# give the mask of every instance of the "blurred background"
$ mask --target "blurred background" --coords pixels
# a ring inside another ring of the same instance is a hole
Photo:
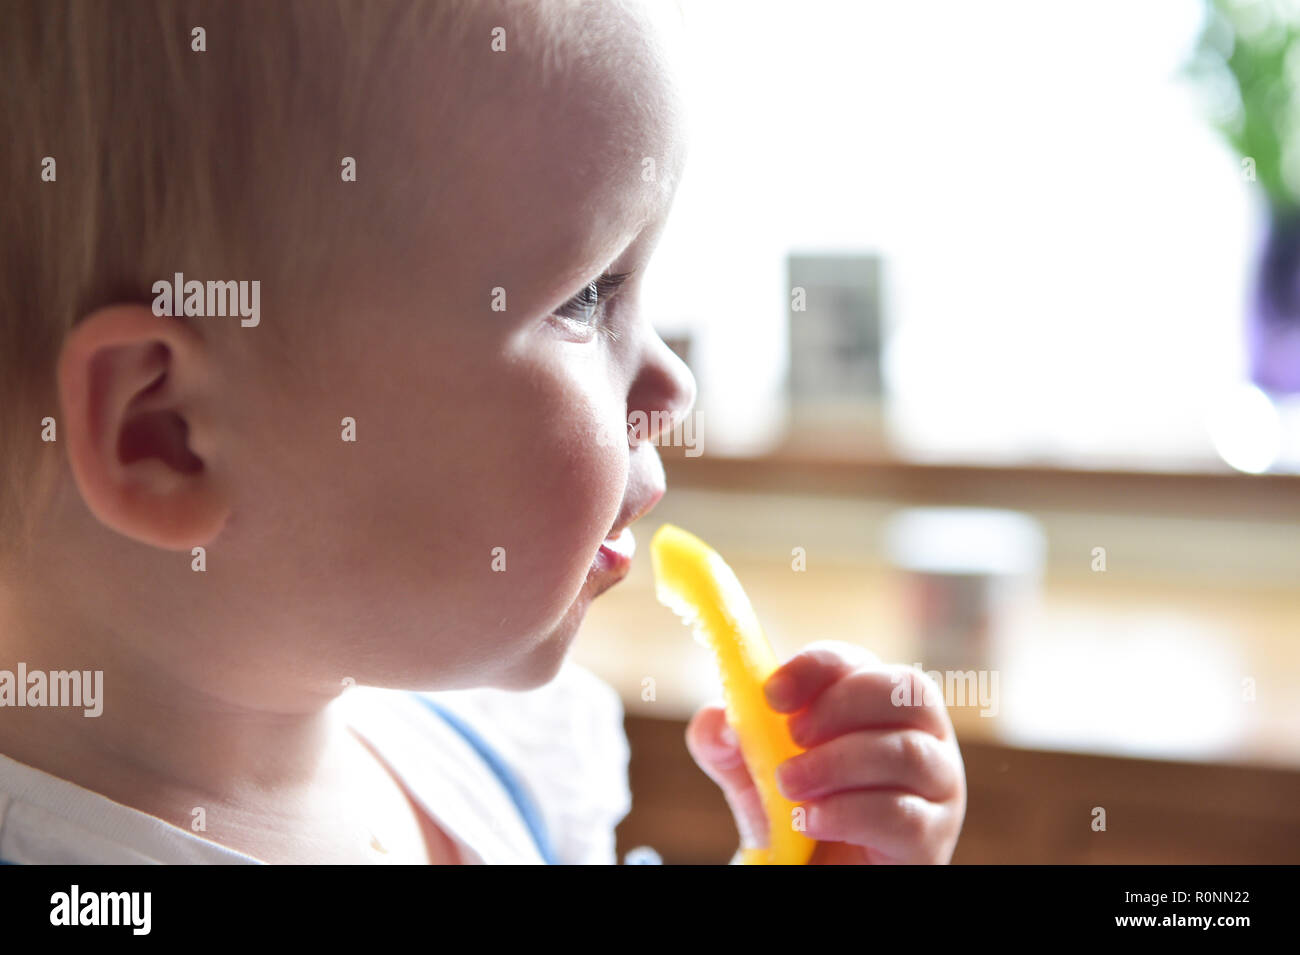
[[[1300,139],[1300,0],[1032,0],[765,3],[700,0],[687,4],[692,149],[671,220],[646,279],[645,304],[700,383],[696,416],[662,445],[670,493],[637,531],[641,546],[629,578],[594,604],[574,656],[620,690],[627,712],[634,808],[619,832],[620,854],[648,845],[666,862],[727,862],[737,837],[723,798],[685,752],[684,725],[699,704],[721,697],[709,654],[654,598],[646,546],[657,523],[674,522],[708,540],[736,569],[781,660],[816,638],[851,641],[939,676],[966,760],[970,805],[954,862],[1300,862]]]

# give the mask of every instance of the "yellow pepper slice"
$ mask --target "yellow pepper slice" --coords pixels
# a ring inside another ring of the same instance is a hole
[[[807,864],[817,843],[795,826],[794,804],[779,792],[774,771],[779,764],[804,750],[790,739],[786,716],[769,708],[761,687],[779,665],[744,591],[731,568],[704,541],[677,527],[666,523],[656,531],[650,545],[657,599],[694,628],[695,638],[714,651],[721,678],[728,723],[736,733],[746,764],[752,774],[769,822],[770,839],[768,847],[743,849],[743,864]]]

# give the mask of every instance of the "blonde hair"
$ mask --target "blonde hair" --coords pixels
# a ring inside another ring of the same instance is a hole
[[[179,271],[201,278],[276,278],[280,287],[311,298],[345,250],[366,249],[369,256],[414,254],[406,237],[437,200],[438,169],[412,169],[430,127],[445,120],[473,78],[473,54],[488,51],[496,13],[507,22],[526,2],[348,0],[67,2],[32,0],[7,4],[0,39],[0,122],[8,141],[0,159],[5,217],[0,273],[0,557],[10,556],[28,539],[61,452],[41,440],[41,420],[58,414],[54,369],[62,339],[81,317],[108,303],[152,300],[151,283]],[[582,16],[583,4],[569,0],[531,18],[543,73],[554,68],[560,35]],[[447,79],[422,95],[417,116],[409,113],[409,77],[420,68]],[[349,155],[357,159],[358,180],[341,189],[341,161]],[[44,157],[54,159],[55,181],[41,180]],[[427,180],[427,195],[413,196],[404,187]],[[257,346],[284,335],[271,324]],[[196,51],[196,27],[204,30],[205,51]],[[442,61],[460,66],[435,74]]]

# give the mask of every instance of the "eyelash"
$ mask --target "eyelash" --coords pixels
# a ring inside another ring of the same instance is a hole
[[[587,285],[584,290],[564,304],[555,314],[559,317],[590,328],[599,328],[617,340],[613,331],[607,324],[598,321],[609,301],[632,273],[632,271],[621,273],[605,272]],[[590,320],[563,314],[570,309],[595,309]],[[595,302],[588,301],[594,287],[595,293]]]

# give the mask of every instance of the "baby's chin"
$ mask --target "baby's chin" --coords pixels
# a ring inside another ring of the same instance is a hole
[[[521,657],[516,666],[493,685],[503,689],[526,690],[546,685],[558,674],[578,634],[592,601],[619,581],[600,575],[590,575],[561,619],[534,647],[531,653]]]
[[[520,673],[521,684],[518,689],[528,689],[538,687],[550,682],[559,672],[579,632],[593,597],[588,586],[584,585],[583,589],[568,609],[563,618],[537,646],[528,661],[527,673]]]
[[[428,691],[490,687],[515,691],[524,691],[544,686],[557,676],[571,649],[593,600],[619,582],[626,573],[622,566],[611,569],[594,560],[570,603],[565,607],[558,599],[545,618],[528,620],[523,613],[511,613],[506,628],[494,628],[486,621],[482,621],[481,639],[472,646],[458,646],[449,656],[434,650],[431,655],[427,644],[419,646],[419,662],[408,660],[405,666],[389,661],[390,672],[370,675],[371,679],[357,681],[369,685]],[[537,609],[536,594],[530,602],[525,595],[515,593],[516,606],[521,600]],[[454,657],[458,663],[449,667],[448,660]],[[493,604],[494,611],[503,605]],[[561,609],[558,619],[553,614]],[[511,623],[519,629],[510,630]]]

